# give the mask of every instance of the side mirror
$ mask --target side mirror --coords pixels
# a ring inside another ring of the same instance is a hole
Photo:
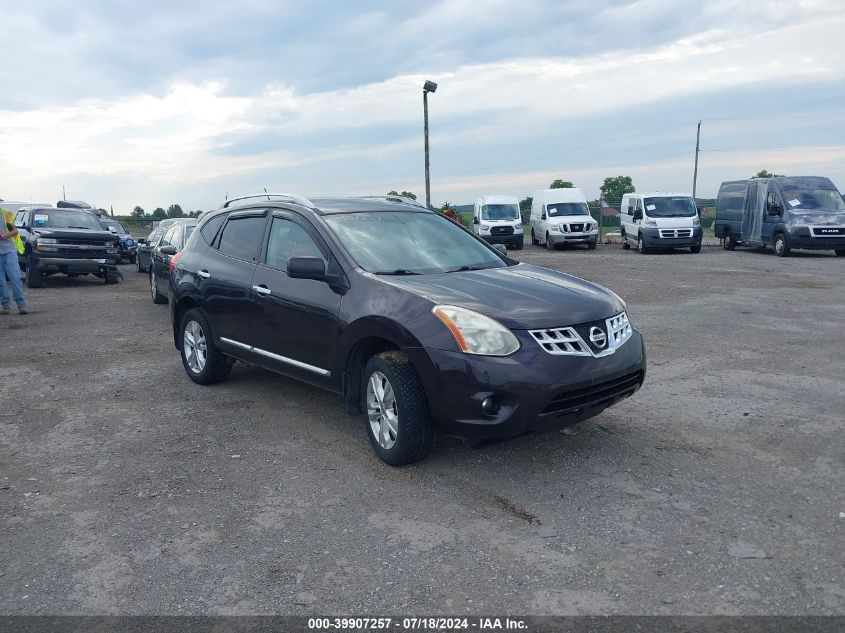
[[[541,215],[541,219],[543,220],[547,219],[547,216],[545,211],[543,211]]]
[[[110,226],[109,225],[108,229],[110,233],[115,234],[117,233],[117,231],[116,227]]]
[[[505,245],[503,244],[494,244],[493,247],[498,253],[504,256],[507,256],[507,249]]]
[[[635,221],[638,220],[642,220],[643,216],[642,210],[635,210],[633,213],[633,218]]]
[[[474,224],[479,224],[480,222],[478,217],[476,216],[475,215],[473,220]]]
[[[146,238],[139,238],[137,241],[138,244],[146,244],[147,242]]]
[[[160,248],[160,253],[165,255],[172,256],[178,252],[175,245],[168,245]]]
[[[287,274],[289,278],[304,279],[310,279],[320,281],[326,280],[326,263],[322,258],[310,256],[300,256],[298,257],[292,257],[288,260],[287,267]]]

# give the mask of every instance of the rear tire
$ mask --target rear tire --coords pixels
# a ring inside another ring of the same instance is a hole
[[[179,327],[179,347],[184,369],[191,380],[198,384],[205,385],[223,380],[230,372],[233,365],[233,360],[219,351],[215,346],[207,320],[200,310],[192,309],[187,311],[183,317]]]
[[[539,240],[536,238],[535,233],[533,227],[531,230],[531,241],[532,245],[539,245]]]
[[[364,409],[365,428],[371,444],[381,460],[392,466],[400,466],[421,460],[429,453],[434,442],[435,429],[430,417],[425,391],[417,373],[406,354],[398,351],[388,351],[372,357],[367,361],[362,375],[361,396]]]
[[[780,257],[786,257],[790,255],[791,250],[788,243],[786,236],[782,233],[775,234],[774,245],[775,254]]]
[[[35,263],[35,259],[30,252],[27,256],[26,261],[26,283],[28,288],[40,288],[43,284],[43,276],[41,271],[37,267]]]
[[[163,304],[167,303],[167,298],[159,292],[157,286],[154,273],[151,266],[149,277],[150,277],[150,287],[152,300],[154,304]]]
[[[624,231],[622,231],[621,234],[622,243],[622,247],[625,251],[630,249],[630,245],[627,240]]]
[[[841,257],[845,257],[845,249],[838,249],[840,250],[835,250],[835,252],[836,256]]]
[[[725,233],[723,240],[723,246],[724,250],[732,251],[735,250],[737,244],[736,240],[732,237],[730,233]]]

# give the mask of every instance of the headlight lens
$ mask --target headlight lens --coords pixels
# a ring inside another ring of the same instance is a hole
[[[449,329],[461,349],[464,353],[494,356],[507,356],[518,350],[520,346],[518,339],[504,326],[491,318],[470,310],[456,306],[438,305],[432,309],[433,314]]]
[[[656,220],[648,218],[644,220],[643,219],[643,224],[652,226],[656,226],[657,225]]]
[[[53,238],[38,238],[37,240],[37,244],[54,244],[58,243],[58,240]]]
[[[518,223],[519,224],[514,225],[514,231],[518,233],[523,232],[523,225]]]
[[[488,231],[490,228],[490,226],[486,224],[481,224],[480,227],[482,231]]]
[[[699,226],[700,226],[700,220],[698,217],[694,217],[692,223],[694,227]]]

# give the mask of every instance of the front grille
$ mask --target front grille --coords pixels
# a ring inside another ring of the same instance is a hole
[[[813,235],[817,237],[845,237],[845,227],[813,227]]]
[[[555,413],[559,414],[574,413],[581,408],[603,405],[613,400],[633,394],[639,387],[643,380],[643,370],[635,372],[616,379],[587,387],[562,392],[556,395],[543,410],[542,414]]]
[[[623,312],[605,320],[572,326],[539,330],[530,330],[529,333],[547,353],[554,355],[594,356],[598,357],[612,354],[630,338],[633,331],[626,313]],[[604,334],[604,345],[599,345],[591,340],[591,332],[596,333],[596,338],[601,339],[600,335]]]
[[[569,224],[569,228],[571,232],[583,232],[585,226],[581,223],[577,224]]]
[[[491,235],[512,235],[514,232],[514,228],[511,226],[495,226],[491,228]]]
[[[688,229],[660,229],[660,238],[687,238],[691,237],[692,233],[692,229],[686,228]]]
[[[85,246],[95,246],[101,248],[106,248],[113,243],[113,240],[99,240],[85,239],[63,238],[58,238],[61,244]]]

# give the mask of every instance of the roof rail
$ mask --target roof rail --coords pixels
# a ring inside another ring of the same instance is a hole
[[[256,194],[241,196],[226,200],[219,208],[223,209],[229,207],[232,203],[243,200],[266,197],[269,201],[272,198],[280,199],[285,202],[291,202],[309,208],[316,208],[314,204],[306,197],[294,194],[286,193],[262,193]]]
[[[398,195],[366,195],[364,196],[352,196],[356,199],[368,199],[394,201],[419,207],[425,209],[427,206],[416,200],[411,198]]]

